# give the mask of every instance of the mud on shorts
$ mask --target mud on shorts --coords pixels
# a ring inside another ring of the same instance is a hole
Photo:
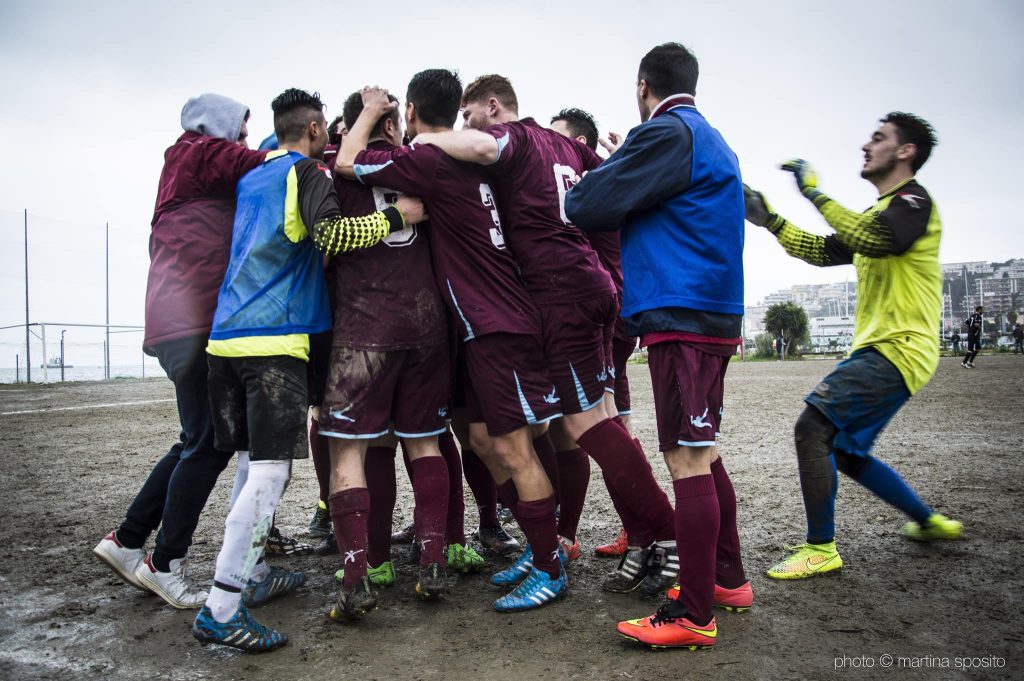
[[[839,365],[805,398],[805,402],[819,410],[839,430],[833,439],[833,445],[844,452],[864,456],[869,454],[877,437],[895,414],[910,399],[910,394],[898,369],[880,353],[871,347],[856,351]]]
[[[653,389],[660,451],[666,451],[681,446],[701,447],[714,445],[720,429],[723,408],[724,380],[730,357],[707,353],[685,342],[671,341],[648,346],[648,357]]]
[[[396,436],[411,438],[436,436],[445,431],[451,380],[451,354],[449,344],[445,342],[425,348],[394,350],[367,350],[335,345],[331,351],[324,401],[321,408],[320,435],[345,439],[371,439],[382,436],[392,429]]]
[[[251,461],[286,460],[308,457],[307,404],[307,362],[291,356],[221,357],[210,355],[208,359],[210,404],[212,412],[215,448],[226,451],[249,450]]]
[[[506,434],[525,426],[547,422],[562,415],[562,407],[557,390],[550,377],[541,342],[537,336],[525,334],[495,333],[474,338],[462,345],[466,368],[464,386],[467,421],[473,423],[484,422],[491,437]]]
[[[612,387],[610,382],[612,362],[609,352],[618,305],[614,293],[607,296],[575,303],[545,305],[539,307],[544,351],[550,375],[562,400],[562,412],[569,415],[585,412],[601,404],[607,388]]]

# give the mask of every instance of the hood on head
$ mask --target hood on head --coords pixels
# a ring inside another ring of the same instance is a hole
[[[181,115],[181,125],[184,130],[236,142],[243,123],[249,111],[248,107],[226,96],[210,93],[206,93],[189,99],[183,107]]]

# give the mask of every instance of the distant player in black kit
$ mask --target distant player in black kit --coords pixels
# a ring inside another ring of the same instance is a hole
[[[981,346],[981,337],[984,306],[977,306],[973,315],[964,320],[964,326],[968,327],[967,340],[967,353],[961,363],[964,368],[975,368],[974,361],[980,350]]]

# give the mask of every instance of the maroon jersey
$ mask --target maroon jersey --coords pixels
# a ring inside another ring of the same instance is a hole
[[[410,145],[383,151],[372,149],[361,152],[355,159],[354,170],[359,180],[368,185],[385,186],[420,197],[426,204],[430,218],[429,230],[437,285],[459,328],[462,341],[498,332],[518,334],[538,334],[540,329],[536,311],[519,274],[517,265],[506,245],[497,204],[486,173],[479,165],[457,163],[436,147],[429,145]]]
[[[392,234],[371,248],[338,255],[331,258],[325,273],[333,307],[334,345],[369,350],[390,350],[421,348],[447,342],[447,323],[443,305],[434,282],[429,245],[423,228],[411,226]],[[335,186],[343,216],[360,216],[380,210],[397,199],[399,192],[388,189],[368,187],[335,175]],[[370,149],[383,150],[393,149],[389,143],[378,141],[370,144]]]
[[[613,283],[587,240],[565,214],[565,195],[579,180],[582,173],[600,165],[601,158],[584,145],[538,125],[531,117],[520,121],[494,125],[485,130],[499,141],[499,158],[487,170],[495,179],[499,196],[504,197],[504,211],[509,241],[532,298],[538,305],[586,301],[616,292]]]

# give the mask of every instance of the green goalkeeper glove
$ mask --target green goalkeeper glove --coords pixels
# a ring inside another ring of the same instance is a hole
[[[786,221],[774,212],[766,200],[764,195],[744,184],[745,212],[746,220],[755,225],[765,227],[773,234],[777,234]]]

